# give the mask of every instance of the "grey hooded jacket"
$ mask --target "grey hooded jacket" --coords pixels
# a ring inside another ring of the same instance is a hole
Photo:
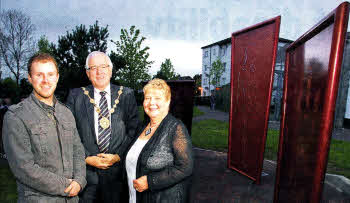
[[[70,184],[69,179],[73,179],[80,184],[82,190],[86,184],[86,170],[84,149],[81,143],[76,127],[74,118],[71,112],[67,107],[56,101],[54,117],[56,118],[57,126],[42,107],[37,98],[32,93],[28,98],[16,105],[11,106],[5,115],[3,123],[3,140],[5,152],[8,158],[9,165],[16,179],[18,195],[18,202],[78,202],[78,197],[69,197],[64,191]]]

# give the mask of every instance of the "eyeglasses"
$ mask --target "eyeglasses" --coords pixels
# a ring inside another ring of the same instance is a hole
[[[102,70],[106,70],[109,66],[110,65],[103,65],[99,66],[92,66],[87,68],[88,71],[96,71],[98,69]]]

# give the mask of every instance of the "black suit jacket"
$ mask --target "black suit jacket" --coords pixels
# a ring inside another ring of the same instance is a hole
[[[111,137],[109,147],[107,153],[114,154],[119,154],[121,161],[116,163],[108,169],[104,170],[87,165],[87,172],[86,177],[88,184],[97,184],[99,181],[99,176],[103,175],[105,180],[112,181],[120,181],[122,177],[122,168],[125,158],[127,149],[135,135],[135,131],[139,123],[137,106],[133,91],[129,88],[124,87],[115,111],[111,115]],[[85,149],[85,157],[94,156],[100,153],[97,144],[94,121],[94,107],[92,103],[90,103],[88,96],[84,94],[82,88],[76,88],[71,90],[67,99],[67,105],[72,112],[75,118],[78,132]],[[113,106],[118,95],[119,86],[111,84],[111,106]],[[89,92],[90,97],[94,99],[94,90],[92,85],[85,87]]]

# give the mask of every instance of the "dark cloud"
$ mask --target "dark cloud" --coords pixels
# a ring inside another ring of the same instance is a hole
[[[66,31],[70,31],[82,23],[87,26],[92,25],[97,19],[101,26],[109,26],[110,39],[119,40],[120,30],[135,25],[148,40],[153,41],[165,40],[170,43],[181,41],[181,43],[196,44],[192,51],[199,57],[193,60],[198,60],[198,73],[200,69],[201,53],[198,43],[205,45],[230,37],[231,33],[279,15],[282,15],[280,36],[294,41],[340,4],[342,0],[323,1],[315,0],[286,0],[282,1],[276,0],[192,0],[108,0],[89,0],[85,1],[79,0],[0,0],[1,9],[19,9],[31,17],[32,22],[36,25],[38,38],[42,35],[46,35],[51,42],[56,42],[59,36],[65,35]],[[160,43],[153,43],[151,49],[158,50],[156,54],[162,53],[165,45]],[[189,60],[184,58],[176,57],[176,60]],[[181,48],[171,45],[182,52]],[[175,60],[173,64],[181,64]],[[180,55],[175,52],[171,51],[175,55]]]
[[[328,1],[321,3],[317,0],[310,1],[294,0],[279,1],[275,0],[267,0],[263,1],[257,0],[220,0],[215,1],[209,0],[200,1],[176,0],[167,1],[159,0],[132,0],[128,1],[120,0],[114,1],[108,0],[104,1],[98,0],[81,1],[77,0],[12,0],[3,0],[1,3],[2,9],[19,9],[31,16],[33,23],[37,25],[39,33],[45,33],[49,36],[54,36],[63,35],[68,30],[72,29],[79,24],[83,24],[87,25],[92,24],[97,20],[103,25],[110,25],[111,36],[118,36],[121,28],[127,28],[131,25],[135,25],[142,30],[145,35],[150,38],[196,41],[216,41],[230,36],[230,33],[278,15],[282,15],[281,35],[286,38],[294,39],[301,35],[314,24],[338,5],[342,2],[338,0],[332,1]]]

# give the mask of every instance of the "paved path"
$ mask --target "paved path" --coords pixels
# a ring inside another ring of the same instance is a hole
[[[260,203],[269,203],[273,202],[276,163],[266,160],[264,161],[263,170],[263,174],[260,185],[255,184],[253,181],[233,170],[227,168],[227,153],[194,148],[195,161],[194,168],[194,173],[192,183],[191,198],[190,202],[197,203]],[[350,192],[345,192],[330,183],[334,183],[329,176],[326,176],[321,203],[332,203],[343,202],[350,203]]]
[[[198,116],[193,118],[193,120],[194,122],[208,119],[213,119],[223,121],[229,121],[229,113],[224,112],[217,110],[209,110],[211,109],[207,106],[197,106],[199,110],[205,113],[204,115]],[[349,141],[350,143],[350,129],[342,128],[338,129],[333,130],[333,133],[332,138],[338,140]],[[271,129],[275,129],[280,130],[279,121],[270,121],[269,124],[269,128]]]
[[[224,112],[216,110],[212,111],[209,107],[205,106],[197,106],[197,108],[201,111],[205,113],[204,115],[198,116],[193,118],[193,121],[197,121],[209,119],[213,119],[223,121],[229,121],[229,113]]]
[[[227,168],[227,153],[207,150],[198,148],[193,148],[195,160],[190,199],[190,203],[269,203],[273,202],[276,163],[266,160],[264,161],[263,170],[263,174],[260,185],[255,184],[252,180],[244,176],[233,170]],[[350,192],[345,192],[338,188],[334,187],[329,180],[328,176],[326,176],[323,190],[322,203],[335,203],[342,202],[346,203],[350,202]],[[7,161],[0,158],[0,167],[7,167]]]
[[[265,203],[273,201],[274,185],[275,177],[276,163],[269,160],[264,160],[263,171],[263,175],[261,178],[261,185],[257,185],[251,180],[247,178],[235,171],[227,168],[227,153],[223,152],[218,152],[196,148],[194,149],[195,159],[195,165],[192,191],[191,202],[240,202]],[[350,181],[342,176],[326,174],[323,191],[322,202],[345,202],[350,203]],[[214,119],[222,121],[229,121],[229,114],[224,112],[210,110],[209,107],[203,106],[198,106],[199,109],[206,114],[193,118],[194,122],[207,119]],[[350,140],[350,129],[338,129],[333,132],[333,139]],[[270,128],[279,130],[279,122],[273,121],[268,123]]]

